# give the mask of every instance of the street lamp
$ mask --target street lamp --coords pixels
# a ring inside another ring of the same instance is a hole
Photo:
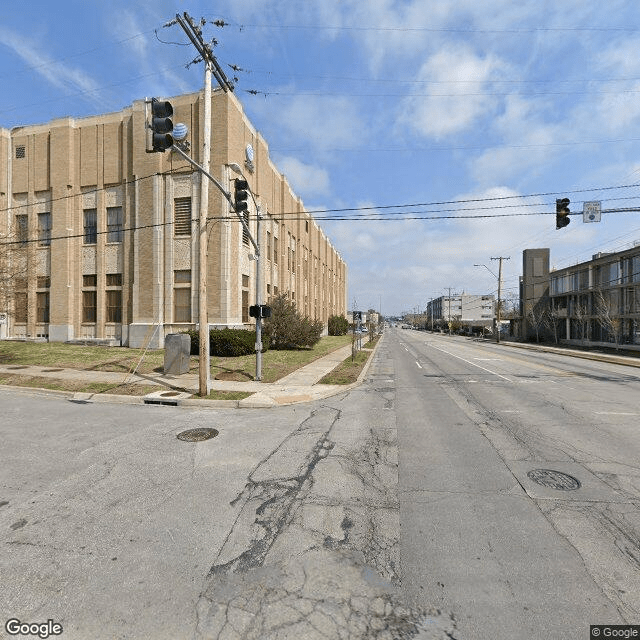
[[[261,212],[260,207],[257,202],[251,189],[247,189],[256,208],[257,223],[256,228],[256,240],[254,244],[256,264],[256,306],[258,310],[256,320],[256,341],[255,345],[256,351],[256,370],[255,381],[261,381],[262,369],[262,304],[262,263],[260,247],[261,221]],[[235,173],[247,180],[240,166],[236,163],[230,163],[226,166]]]

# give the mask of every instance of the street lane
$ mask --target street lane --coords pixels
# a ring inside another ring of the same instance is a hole
[[[584,638],[591,624],[640,620],[640,487],[638,414],[639,370],[610,364],[526,351],[453,337],[404,330],[391,332],[386,336],[396,369],[396,408],[400,454],[401,557],[405,592],[417,605],[429,602],[454,614],[459,638]],[[567,477],[540,472],[547,469],[580,480],[579,489],[563,490],[538,484],[533,478],[552,483]]]

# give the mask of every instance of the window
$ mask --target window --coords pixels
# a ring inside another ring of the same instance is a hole
[[[83,286],[86,287],[96,287],[97,285],[97,276],[96,274],[93,274],[89,275],[83,275]]]
[[[38,213],[38,246],[50,246],[51,240],[51,213]]]
[[[21,213],[16,216],[16,233],[17,239],[23,246],[26,245],[29,240],[29,217],[26,213]]]
[[[271,236],[270,232],[266,232],[267,246],[267,260],[271,260],[272,249],[271,244]]]
[[[243,286],[242,295],[242,323],[249,323],[249,293],[248,289],[250,280],[248,275],[244,274],[242,276],[242,288]]]
[[[191,270],[176,270],[174,273],[174,322],[179,323],[191,323]]]
[[[84,244],[96,244],[97,240],[97,209],[84,209]]]
[[[37,283],[36,285],[37,289],[46,289],[50,288],[50,276],[37,276]]]
[[[82,311],[82,323],[96,323],[97,297],[97,292],[94,290],[84,290],[82,293],[83,304]]]
[[[114,286],[121,287],[122,285],[122,274],[118,273],[119,274],[107,274],[106,279],[106,284],[108,288]]]
[[[21,324],[27,324],[27,311],[28,307],[27,300],[27,292],[25,291],[15,292],[15,322]]]
[[[274,264],[278,264],[278,238],[274,236],[273,256],[273,260]]]
[[[107,207],[107,242],[112,243],[120,243],[123,239],[123,214],[122,207]]]
[[[249,292],[246,290],[242,290],[242,323],[249,323]]]
[[[191,235],[192,229],[191,216],[192,212],[191,207],[191,198],[189,197],[174,198],[174,236]]]
[[[49,323],[49,292],[37,292],[36,296],[37,300],[37,312],[36,321],[39,323]]]
[[[174,291],[174,322],[179,323],[191,323],[191,287],[187,288],[176,288]]]
[[[118,289],[106,291],[106,323],[122,323],[122,291]]]

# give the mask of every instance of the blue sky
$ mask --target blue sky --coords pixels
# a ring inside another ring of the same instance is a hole
[[[640,238],[640,213],[605,212],[601,223],[584,224],[577,215],[566,229],[555,230],[555,198],[569,197],[571,212],[581,212],[584,201],[602,200],[602,209],[640,207],[640,31],[640,4],[633,2],[470,0],[278,0],[160,2],[75,0],[8,2],[0,9],[0,126],[9,128],[69,116],[79,117],[121,109],[146,96],[169,96],[198,90],[202,84],[202,65],[186,66],[196,55],[179,27],[162,27],[179,12],[206,19],[204,36],[218,40],[214,52],[230,77],[237,75],[236,93],[253,123],[270,145],[271,156],[310,210],[325,211],[314,215],[349,266],[349,307],[380,308],[388,314],[425,307],[427,301],[451,290],[472,293],[497,292],[497,263],[491,257],[511,257],[503,264],[505,296],[516,296],[523,248],[550,247],[552,266],[561,267],[591,258],[593,252],[624,249]],[[236,75],[228,64],[244,69]]]

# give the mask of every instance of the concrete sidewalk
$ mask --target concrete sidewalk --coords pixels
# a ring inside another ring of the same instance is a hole
[[[197,374],[167,375],[161,373],[133,374],[47,367],[35,365],[0,365],[0,373],[25,375],[88,382],[108,383],[113,385],[134,384],[158,385],[158,391],[142,396],[117,395],[117,388],[111,393],[50,392],[67,396],[77,401],[92,402],[108,401],[113,402],[196,406],[215,406],[260,408],[311,401],[327,397],[351,388],[360,382],[366,374],[371,358],[363,370],[357,383],[350,385],[330,385],[318,384],[321,379],[351,355],[351,345],[347,345],[291,373],[275,383],[267,383],[252,381],[242,382],[211,380],[211,389],[218,391],[248,392],[252,395],[242,400],[208,400],[191,397],[199,392],[199,379]],[[25,386],[15,388],[24,390]]]

